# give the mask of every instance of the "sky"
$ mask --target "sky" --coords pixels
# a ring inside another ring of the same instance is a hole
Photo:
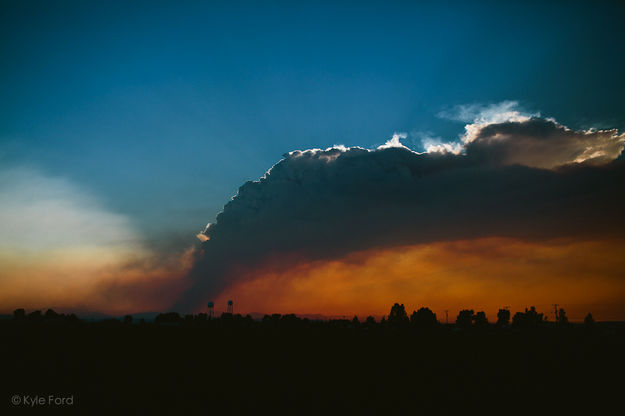
[[[339,2],[2,1],[0,10],[0,309],[57,307],[117,313],[172,309],[199,311],[207,299],[236,299],[241,311],[382,315],[396,300],[415,307],[430,304],[437,311],[482,307],[493,317],[499,304],[521,308],[534,304],[546,310],[554,302],[568,306],[580,320],[589,310],[606,319],[625,319],[622,249],[622,167],[619,158],[624,130],[625,7],[622,2]],[[392,176],[402,170],[419,179],[423,169],[438,173],[421,182]],[[347,222],[346,237],[336,238],[337,227]],[[478,186],[498,177],[491,190]],[[474,205],[479,194],[489,204]],[[473,215],[458,215],[467,206]],[[399,220],[386,222],[384,213]]]

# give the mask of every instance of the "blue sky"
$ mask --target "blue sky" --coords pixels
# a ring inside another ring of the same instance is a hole
[[[459,105],[496,103],[512,99],[529,112],[539,112],[575,129],[594,127],[625,129],[625,76],[625,6],[618,2],[576,4],[568,2],[471,3],[381,2],[54,2],[4,1],[0,2],[0,161],[3,166],[29,166],[49,176],[65,178],[95,196],[107,209],[128,217],[147,239],[187,240],[209,223],[244,182],[258,178],[285,153],[295,149],[323,148],[336,144],[376,147],[399,131],[410,133],[405,143],[419,150],[419,132],[452,140],[462,133],[464,123],[437,117],[441,111]]]

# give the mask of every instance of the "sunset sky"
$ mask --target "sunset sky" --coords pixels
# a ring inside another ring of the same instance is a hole
[[[236,312],[382,316],[398,301],[410,310],[429,305],[442,321],[447,309],[451,321],[462,308],[484,310],[492,321],[501,306],[516,311],[532,305],[549,314],[557,302],[576,321],[590,311],[598,320],[625,320],[625,103],[625,2],[417,2],[55,1],[0,1],[0,314],[19,308],[119,314],[153,311],[200,312],[213,299],[219,311],[233,298]]]

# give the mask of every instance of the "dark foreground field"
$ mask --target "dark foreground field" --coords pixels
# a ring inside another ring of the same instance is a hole
[[[623,381],[625,366],[625,329],[617,324],[597,324],[591,329],[580,326],[528,328],[496,327],[458,329],[449,324],[427,329],[359,324],[343,321],[327,323],[281,320],[261,323],[248,320],[218,320],[172,324],[104,322],[92,323],[56,321],[44,322],[5,320],[0,323],[3,389],[5,406],[12,413],[145,414],[287,414],[298,415],[487,414],[623,414]],[[73,404],[12,405],[13,395],[35,397],[73,397]]]

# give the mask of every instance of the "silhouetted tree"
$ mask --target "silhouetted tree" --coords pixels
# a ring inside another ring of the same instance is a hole
[[[368,316],[366,319],[364,324],[367,328],[371,328],[375,327],[376,323],[375,318],[372,316]]]
[[[405,305],[396,303],[392,307],[390,313],[388,317],[388,323],[393,326],[404,325],[409,323],[409,319],[404,306]]]
[[[14,310],[13,315],[13,319],[18,320],[22,320],[26,318],[26,314],[24,309],[23,308],[19,308],[19,309]]]
[[[475,326],[478,327],[483,328],[488,326],[488,321],[484,311],[480,311],[475,314],[474,319]]]
[[[294,314],[286,314],[281,316],[280,321],[281,326],[289,328],[294,328],[299,326],[301,319]]]
[[[59,317],[59,314],[58,314],[54,311],[52,309],[48,309],[45,313],[45,315],[44,315],[46,319],[54,319]]]
[[[500,326],[508,326],[510,322],[510,311],[507,309],[499,309],[497,316],[497,325]]]
[[[525,312],[516,312],[513,318],[512,325],[518,327],[534,327],[542,325],[545,322],[543,313],[538,313],[533,305],[529,310],[526,307]]]
[[[125,315],[123,319],[123,323],[126,325],[128,325],[132,324],[133,318],[131,315]]]
[[[353,320],[352,318],[352,325],[357,328],[358,327],[360,326],[360,322],[357,316],[354,316]]]
[[[271,315],[265,315],[262,320],[262,323],[263,327],[270,328],[276,328],[279,326],[280,322],[281,315],[279,314],[273,314]]]
[[[560,308],[558,312],[556,324],[560,326],[564,326],[568,325],[569,322],[564,309],[562,308]]]
[[[471,310],[461,310],[458,315],[456,321],[456,325],[461,328],[470,328],[474,319],[474,312],[471,308]]]
[[[122,326],[122,322],[118,319],[110,318],[106,319],[104,319],[99,322],[99,324],[105,327],[109,327],[113,328]]]
[[[30,320],[34,321],[38,321],[42,320],[43,316],[40,310],[36,310],[28,314],[27,317]]]
[[[73,313],[68,316],[68,320],[71,322],[76,323],[83,322]]]
[[[428,307],[423,307],[418,310],[413,312],[410,317],[410,323],[416,327],[423,328],[431,328],[437,325],[438,323],[436,316]]]
[[[584,320],[584,324],[585,328],[589,329],[593,329],[595,325],[595,321],[591,313],[588,313]]]
[[[179,323],[182,319],[178,313],[174,312],[169,312],[167,313],[162,313],[156,316],[155,321],[155,323],[160,324],[165,323],[170,324],[175,323]]]

